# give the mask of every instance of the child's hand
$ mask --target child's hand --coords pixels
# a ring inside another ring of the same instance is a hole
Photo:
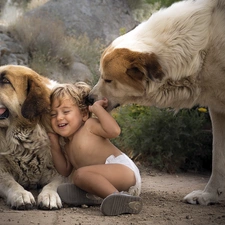
[[[108,99],[106,98],[101,99],[103,100],[99,100],[94,103],[94,104],[98,104],[102,106],[104,108],[106,108],[108,105]]]
[[[48,136],[51,142],[58,142],[59,136],[59,135],[55,133],[50,133],[49,131]]]
[[[104,98],[95,102],[94,103],[94,104],[89,106],[89,111],[92,112],[93,112],[93,111],[95,107],[95,106],[99,105],[105,109],[108,105],[108,99]]]
[[[54,133],[48,133],[48,136],[51,143],[51,146],[55,147],[54,148],[59,146],[59,135]]]

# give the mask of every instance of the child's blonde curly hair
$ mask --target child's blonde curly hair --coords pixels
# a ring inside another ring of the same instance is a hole
[[[86,100],[91,88],[87,83],[83,82],[77,82],[74,84],[67,83],[63,84],[58,84],[52,91],[50,97],[50,105],[51,107],[53,102],[56,98],[59,102],[59,104],[63,104],[62,103],[65,98],[72,98],[73,102],[78,106],[82,113],[88,113],[88,114],[90,118],[91,114],[88,109],[88,105]]]

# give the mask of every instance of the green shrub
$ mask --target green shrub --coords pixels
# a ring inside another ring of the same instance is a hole
[[[121,127],[122,131],[120,136],[114,140],[114,143],[126,152],[132,153],[133,158],[139,158],[140,161],[148,161],[153,167],[170,172],[174,172],[180,170],[197,170],[210,169],[211,161],[212,136],[211,129],[206,130],[206,128],[210,122],[209,119],[208,114],[200,113],[197,109],[187,110],[181,110],[174,115],[174,111],[166,109],[160,109],[152,107],[147,107],[132,105],[122,107],[113,114]]]
[[[175,2],[180,1],[181,0],[127,0],[127,2],[132,12],[133,17],[138,21],[141,22],[146,20],[156,11],[163,7],[168,7]]]
[[[152,4],[156,2],[159,2],[160,3],[160,7],[168,7],[174,3],[182,0],[146,0],[147,3]]]

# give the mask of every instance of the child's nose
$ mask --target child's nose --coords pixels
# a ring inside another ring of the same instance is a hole
[[[62,120],[63,118],[63,114],[58,114],[57,116],[57,120]]]

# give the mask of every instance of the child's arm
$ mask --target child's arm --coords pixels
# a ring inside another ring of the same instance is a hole
[[[104,109],[108,104],[108,101],[105,97],[104,99],[97,101],[91,106],[89,106],[89,111],[93,113],[98,117],[99,123],[96,123],[91,126],[91,132],[106,138],[114,138],[118,136],[120,134],[121,130],[115,119]]]
[[[59,136],[56,134],[52,133],[48,133],[49,138],[51,143],[51,151],[53,160],[55,167],[59,174],[60,174],[67,177],[68,176],[69,176],[72,171],[73,167],[69,161],[67,157],[62,151],[61,147],[59,143]]]

